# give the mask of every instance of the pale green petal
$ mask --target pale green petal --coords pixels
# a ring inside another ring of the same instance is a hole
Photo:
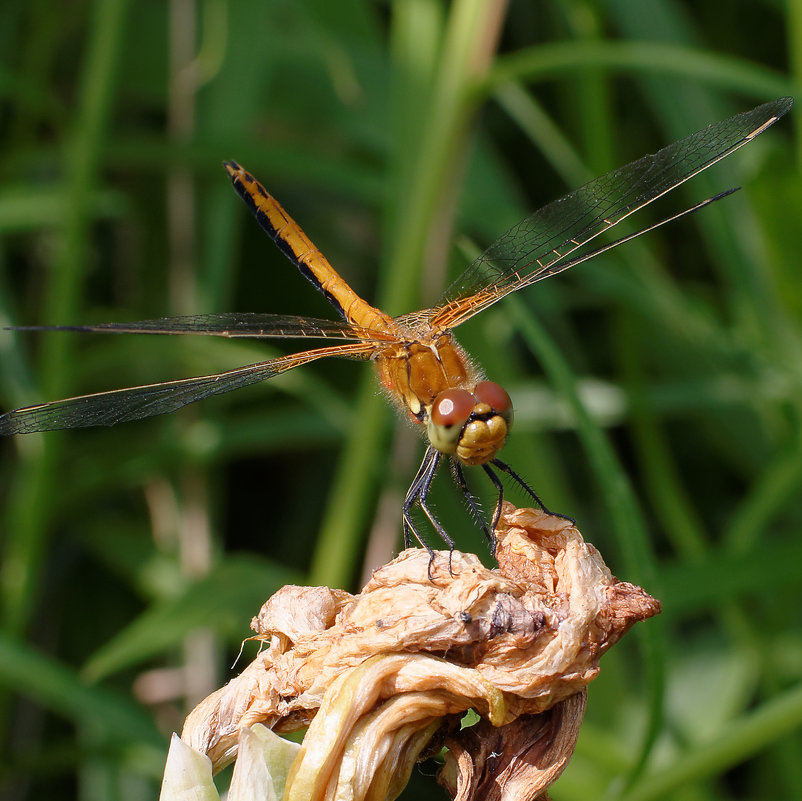
[[[242,730],[240,734],[237,760],[235,765],[227,801],[282,801],[288,772],[301,746],[277,735],[270,729],[260,724],[256,724],[249,729]]]
[[[177,734],[173,734],[166,763],[160,796],[160,801],[221,801],[213,780],[211,760],[184,743]]]

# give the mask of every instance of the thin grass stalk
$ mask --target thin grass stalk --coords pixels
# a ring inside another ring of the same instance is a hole
[[[610,97],[610,72],[599,65],[588,65],[586,68],[570,76],[575,90],[570,91],[565,99],[566,111],[569,116],[572,112],[576,117],[582,140],[581,150],[585,156],[585,162],[590,168],[592,175],[599,175],[614,167],[614,128]],[[566,15],[576,41],[584,49],[599,44],[601,20],[591,7],[565,6]]]
[[[510,82],[496,86],[492,97],[529,139],[538,151],[542,152],[551,166],[569,187],[578,187],[595,177],[581,159],[565,134],[547,114],[542,107],[520,82]]]
[[[785,449],[776,456],[764,469],[735,511],[724,533],[723,544],[730,553],[746,553],[757,545],[774,517],[798,498],[802,481],[802,423],[797,419],[794,423],[790,441]]]
[[[709,552],[708,538],[675,467],[667,444],[652,410],[646,399],[646,379],[636,321],[628,311],[623,311],[617,316],[614,328],[614,351],[619,357],[619,363],[631,405],[631,418],[640,457],[641,474],[645,477],[652,504],[661,522],[664,535],[668,538],[679,557],[689,561],[698,560]]]
[[[687,784],[711,778],[755,755],[760,751],[802,725],[802,684],[798,684],[793,688],[763,704],[753,711],[730,723],[727,728],[707,743],[695,744],[693,748],[679,754],[671,764],[662,768],[659,773],[648,776],[621,797],[621,801],[654,801],[672,797],[672,793]]]
[[[73,670],[16,638],[0,632],[0,686],[14,688],[51,712],[80,726],[102,727],[109,738],[115,737],[117,743],[134,743],[152,750],[151,754],[161,754],[165,740],[152,719],[141,707],[128,697],[105,688],[88,683]]]
[[[650,75],[673,79],[688,79],[699,85],[742,93],[761,101],[769,97],[777,97],[798,92],[798,83],[759,64],[689,46],[651,41],[645,42],[601,41],[597,42],[560,42],[525,48],[499,57],[487,77],[485,91],[490,92],[498,85],[511,81],[543,81],[592,68],[598,68],[639,78]]]

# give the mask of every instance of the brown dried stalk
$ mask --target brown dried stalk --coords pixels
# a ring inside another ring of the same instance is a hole
[[[565,520],[506,504],[498,527],[497,570],[486,569],[472,554],[439,552],[430,567],[428,552],[411,548],[377,571],[358,596],[324,587],[284,587],[268,600],[251,626],[269,646],[237,678],[205,700],[188,716],[181,739],[211,758],[216,770],[234,759],[240,732],[259,722],[281,733],[310,726],[287,778],[285,799],[364,801],[397,797],[421,753],[449,746],[441,780],[456,799],[540,799],[570,759],[584,712],[586,685],[599,673],[598,658],[635,623],[659,612],[660,604],[638,587],[614,579],[594,547],[584,542],[575,527]],[[457,731],[459,717],[472,708],[483,718],[476,726]]]

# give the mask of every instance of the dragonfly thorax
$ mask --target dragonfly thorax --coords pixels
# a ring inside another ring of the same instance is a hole
[[[510,397],[501,386],[493,382],[483,381],[478,383],[472,391],[456,388],[448,389],[438,394],[434,400],[427,420],[427,432],[430,443],[436,450],[455,456],[462,462],[469,465],[483,464],[491,461],[504,444],[512,423],[513,411]]]

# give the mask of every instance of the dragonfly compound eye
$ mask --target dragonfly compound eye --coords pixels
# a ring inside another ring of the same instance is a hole
[[[427,426],[428,437],[433,447],[441,452],[454,455],[462,462],[469,465],[483,464],[493,459],[504,443],[512,422],[512,403],[506,391],[496,383],[484,381],[479,383],[472,393],[462,389],[449,389],[439,394],[433,403]]]
[[[474,395],[478,403],[486,403],[497,414],[504,418],[508,427],[512,424],[513,412],[512,402],[508,394],[499,384],[489,381],[482,381],[477,384],[474,390]]]
[[[448,389],[437,395],[432,405],[427,426],[427,431],[430,442],[439,451],[451,454],[455,453],[463,428],[468,421],[476,403],[474,395],[464,389]]]

